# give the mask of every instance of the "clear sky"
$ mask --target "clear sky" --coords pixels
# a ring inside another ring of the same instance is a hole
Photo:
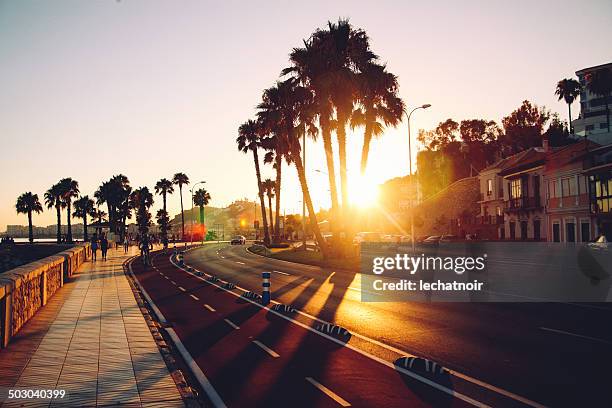
[[[256,186],[251,157],[239,153],[234,142],[238,125],[253,116],[263,88],[271,86],[282,68],[288,66],[288,52],[328,20],[346,17],[370,34],[372,47],[388,65],[388,69],[399,76],[401,95],[409,107],[431,102],[433,108],[413,114],[413,137],[419,128],[429,128],[450,117],[459,120],[467,118],[500,119],[528,99],[566,116],[567,108],[553,96],[556,80],[572,76],[577,69],[612,61],[612,3],[608,1],[380,1],[241,2],[124,0],[72,1],[0,0],[0,232],[9,224],[27,224],[26,217],[15,214],[14,203],[20,192],[31,191],[42,197],[45,190],[61,178],[71,176],[79,181],[82,193],[92,195],[99,184],[113,174],[125,173],[134,186],[153,186],[156,180],[182,170],[194,181],[205,180],[215,206],[226,205],[238,197],[256,198]],[[368,173],[375,182],[408,173],[407,130],[405,122],[373,143]],[[297,212],[301,195],[293,168],[285,172],[284,208]],[[329,206],[324,174],[309,171],[317,206]],[[357,173],[362,129],[349,136],[349,173]],[[321,145],[308,144],[309,168],[325,170]],[[36,226],[55,223],[53,210],[34,217]],[[176,194],[169,201],[172,216],[180,206]],[[272,177],[271,167],[264,172]]]

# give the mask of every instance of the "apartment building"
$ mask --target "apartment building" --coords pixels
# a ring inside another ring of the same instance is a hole
[[[612,143],[589,151],[584,166],[585,169],[583,173],[588,184],[590,212],[594,224],[595,232],[591,236],[596,237],[602,234],[605,235],[608,241],[612,242]]]
[[[604,145],[612,143],[612,134],[607,127],[607,120],[605,106],[605,99],[599,95],[595,95],[588,91],[587,86],[587,76],[596,70],[601,69],[608,69],[612,70],[612,62],[606,64],[585,68],[576,72],[577,77],[582,89],[580,96],[580,110],[579,117],[572,121],[574,132],[577,136],[587,136],[589,140]],[[612,110],[612,94],[607,97],[609,106]]]

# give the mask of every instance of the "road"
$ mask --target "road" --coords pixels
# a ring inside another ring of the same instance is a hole
[[[367,303],[361,302],[359,274],[347,271],[325,269],[264,258],[247,252],[244,246],[229,246],[225,244],[211,244],[185,254],[185,263],[251,290],[261,291],[261,271],[271,271],[273,299],[292,305],[310,316],[340,325],[355,334],[349,343],[387,360],[395,358],[401,351],[431,359],[453,370],[461,382],[457,387],[491,405],[531,404],[536,403],[552,406],[612,406],[612,397],[609,393],[609,368],[612,361],[612,311],[607,305],[546,303]],[[248,313],[241,318],[250,320]]]

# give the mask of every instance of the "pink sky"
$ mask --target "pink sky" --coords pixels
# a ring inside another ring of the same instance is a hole
[[[31,191],[42,197],[46,189],[61,178],[71,176],[80,182],[82,193],[92,195],[99,184],[113,174],[125,173],[134,186],[153,186],[156,180],[183,170],[193,181],[206,180],[215,206],[227,205],[235,198],[255,199],[256,187],[251,158],[237,152],[234,140],[238,125],[253,116],[263,88],[271,86],[282,68],[288,65],[287,54],[315,29],[342,16],[369,32],[373,49],[399,78],[401,95],[409,107],[429,102],[434,106],[413,116],[413,136],[419,128],[430,128],[449,117],[459,120],[469,118],[500,119],[527,99],[556,111],[566,118],[566,105],[557,101],[553,91],[557,80],[572,76],[577,69],[611,61],[612,7],[609,1],[467,2],[343,2],[315,1],[290,6],[287,2],[109,1],[0,1],[0,179],[0,232],[9,224],[27,224],[26,217],[15,214],[14,203],[20,192]],[[402,123],[373,144],[369,177],[378,182],[408,173],[406,123]],[[286,171],[283,205],[288,212],[299,210],[301,195],[293,169]],[[349,171],[358,168],[362,129],[349,136]],[[320,191],[313,194],[317,205],[328,206],[323,175],[311,171],[309,179]],[[309,145],[309,168],[325,170],[321,145]],[[55,223],[53,210],[34,217],[36,226]],[[179,209],[178,195],[168,201],[172,215]]]

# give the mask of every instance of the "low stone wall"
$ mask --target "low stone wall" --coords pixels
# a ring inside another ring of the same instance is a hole
[[[63,285],[66,279],[70,279],[83,262],[91,258],[91,248],[88,242],[51,256],[30,263],[0,274],[0,347],[6,347],[11,339],[21,328]]]

